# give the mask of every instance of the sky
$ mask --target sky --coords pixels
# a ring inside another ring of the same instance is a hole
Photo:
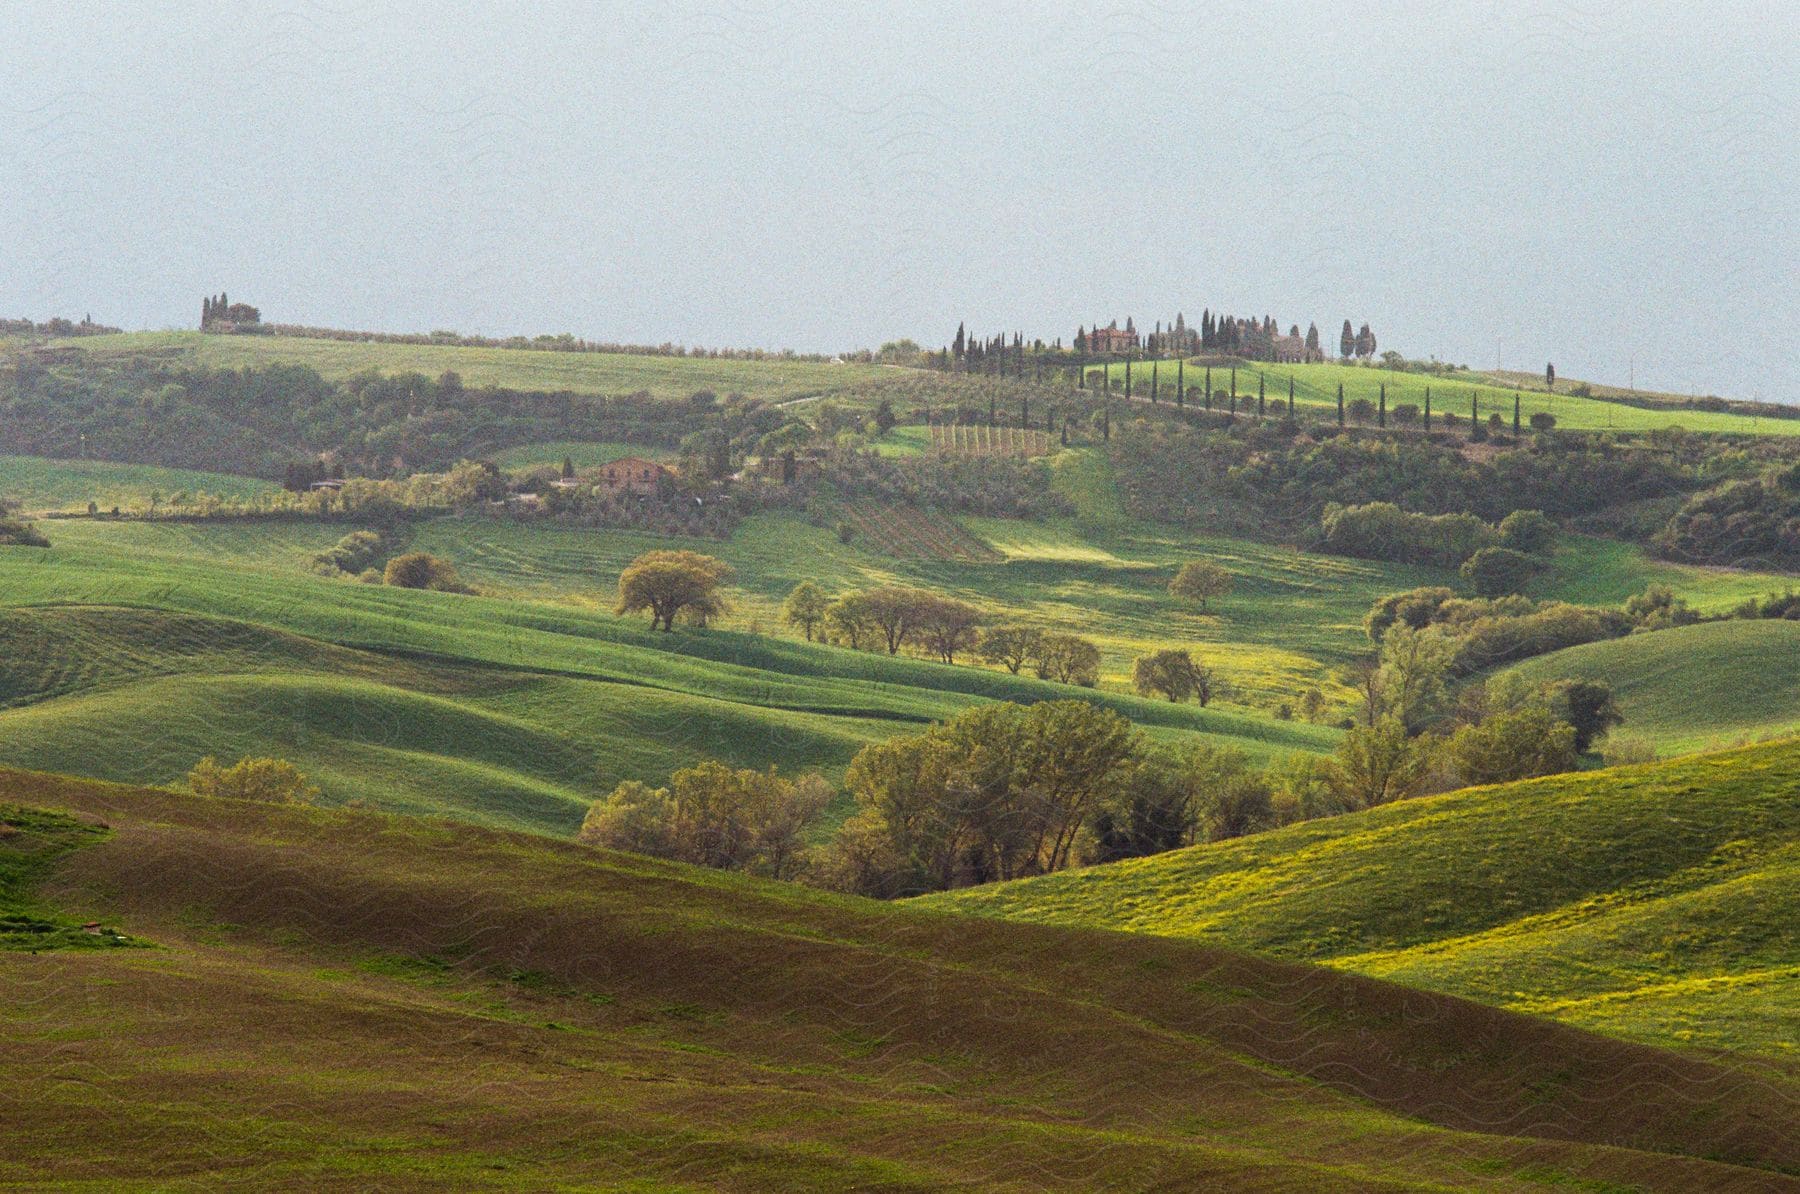
[[[838,351],[905,337],[936,347],[968,327],[1071,340],[1078,325],[1132,317],[1140,328],[1207,308],[1319,326],[1330,343],[1346,317],[1405,355],[1675,390],[1800,403],[1800,3],[1385,3],[807,4],[728,0],[663,5],[292,3],[81,5],[0,0],[0,316],[83,316],[132,329],[194,326],[203,294],[225,291],[277,322],[379,330],[573,334],[599,340]]]

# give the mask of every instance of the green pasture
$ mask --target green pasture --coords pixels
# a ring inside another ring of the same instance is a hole
[[[1516,665],[1513,671],[1533,681],[1575,678],[1602,681],[1612,686],[1626,721],[1620,732],[1650,740],[1662,754],[1678,753],[1800,732],[1800,623],[1783,620],[1730,620],[1650,633],[1575,647]]]
[[[370,370],[385,374],[416,372],[433,378],[454,370],[470,388],[489,386],[531,391],[618,394],[646,391],[660,397],[681,398],[708,389],[722,398],[733,392],[772,401],[812,395],[882,376],[887,371],[875,366],[774,359],[761,361],[387,343],[252,335],[216,335],[182,331],[123,333],[68,341],[85,352],[114,357],[145,357],[176,366],[240,369],[284,363],[307,365],[329,379],[341,379]]]
[[[225,498],[245,499],[280,488],[272,482],[236,475],[97,461],[67,460],[0,454],[0,498],[16,500],[29,512],[85,510],[91,500],[104,511],[117,507],[131,512],[148,508],[154,495],[163,505],[178,497],[192,498],[202,492]]]
[[[1478,375],[1434,376],[1337,363],[1281,364],[1257,362],[1244,365],[1235,372],[1240,415],[1254,410],[1260,382],[1268,399],[1287,399],[1290,378],[1298,406],[1329,410],[1329,417],[1335,420],[1337,386],[1343,386],[1346,405],[1361,397],[1376,405],[1384,385],[1389,409],[1409,403],[1423,409],[1426,388],[1430,388],[1434,416],[1450,412],[1465,431],[1473,403],[1484,422],[1493,413],[1501,414],[1510,432],[1515,393],[1519,396],[1521,420],[1528,425],[1531,414],[1542,412],[1555,416],[1559,428],[1637,432],[1677,426],[1695,432],[1790,435],[1800,434],[1800,420],[1755,418],[1747,415],[1679,409],[1648,409],[1592,398],[1499,386]],[[1176,398],[1176,361],[1158,362],[1159,400],[1173,408]],[[1150,362],[1132,363],[1132,397],[1148,402],[1152,373]],[[1189,365],[1185,369],[1189,403],[1199,406],[1205,389],[1206,367]],[[1230,391],[1232,370],[1214,366],[1211,387],[1216,391]],[[1121,362],[1105,366],[1110,378],[1123,384],[1126,366]]]
[[[1331,965],[1658,1043],[1742,1049],[1794,1058],[1800,1044],[1792,1030],[1800,1005],[1800,744],[1790,741],[1640,767],[1575,774],[1420,799],[1149,858],[924,898],[924,904],[982,915],[1184,937]]]

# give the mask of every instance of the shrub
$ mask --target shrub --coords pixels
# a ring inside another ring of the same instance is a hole
[[[50,541],[31,524],[9,514],[4,507],[0,507],[0,546],[19,546],[44,548],[50,546]]]
[[[1518,592],[1541,567],[1537,562],[1520,551],[1505,547],[1486,547],[1474,553],[1462,565],[1460,572],[1480,596],[1490,598]]]
[[[331,547],[312,557],[315,569],[330,575],[345,574],[359,575],[375,565],[384,550],[385,542],[381,534],[375,531],[359,530],[344,535]]]
[[[188,774],[188,788],[198,795],[259,801],[269,803],[310,804],[319,797],[319,789],[310,784],[307,776],[288,760],[271,757],[244,757],[228,767],[221,767],[215,757],[209,755],[201,759]]]
[[[1555,428],[1557,422],[1555,416],[1547,412],[1540,411],[1532,414],[1529,419],[1529,424],[1534,431],[1546,432]]]
[[[1445,746],[1444,754],[1458,786],[1500,783],[1574,770],[1577,760],[1575,728],[1553,716],[1548,708],[1536,703],[1491,717],[1478,725],[1460,727]]]
[[[1448,587],[1434,586],[1403,591],[1387,595],[1376,602],[1364,619],[1364,629],[1370,640],[1377,643],[1381,642],[1390,627],[1396,624],[1405,624],[1416,630],[1425,628],[1436,620],[1439,611],[1445,603],[1456,598],[1456,592]]]
[[[1526,554],[1541,554],[1549,551],[1554,545],[1557,534],[1556,524],[1539,510],[1517,510],[1507,515],[1498,525],[1500,545]]]
[[[1346,734],[1330,764],[1325,780],[1333,797],[1346,810],[1357,810],[1420,794],[1423,788],[1431,756],[1426,739],[1412,739],[1398,719],[1386,716],[1373,725],[1353,728]]]
[[[1320,527],[1321,549],[1334,554],[1407,563],[1425,563],[1453,566],[1496,540],[1495,530],[1477,517],[1466,514],[1428,515],[1407,512],[1391,502],[1376,502],[1358,506],[1327,505]]]
[[[1609,734],[1602,743],[1600,752],[1603,763],[1609,767],[1635,765],[1655,762],[1658,758],[1658,753],[1654,745],[1649,739],[1638,736]]]
[[[1683,599],[1676,597],[1667,586],[1652,584],[1642,593],[1628,598],[1624,606],[1625,615],[1634,621],[1639,629],[1649,631],[1694,624],[1700,620],[1700,615],[1691,609]]]
[[[653,789],[638,781],[627,781],[589,808],[579,839],[597,845],[660,856],[721,869],[744,871],[776,879],[794,878],[806,863],[805,837],[833,796],[830,786],[816,775],[787,780],[776,771],[734,770],[721,763],[712,760],[672,774],[669,787]]]
[[[390,586],[455,593],[471,593],[471,589],[461,583],[453,565],[448,561],[424,552],[413,552],[398,556],[388,562],[383,572],[383,583]]]

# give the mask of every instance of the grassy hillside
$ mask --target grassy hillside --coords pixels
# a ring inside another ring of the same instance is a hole
[[[1479,413],[1484,421],[1490,413],[1501,413],[1510,432],[1515,389],[1495,385],[1481,375],[1432,376],[1327,362],[1301,365],[1254,363],[1236,371],[1241,413],[1245,394],[1254,405],[1259,377],[1265,380],[1268,399],[1286,399],[1290,377],[1294,381],[1296,401],[1303,407],[1328,408],[1335,419],[1337,385],[1343,384],[1346,404],[1362,397],[1376,404],[1382,385],[1386,385],[1389,409],[1406,402],[1423,408],[1425,388],[1431,388],[1434,414],[1453,412],[1466,430],[1472,397],[1479,398]],[[1682,409],[1650,409],[1562,393],[1548,394],[1540,390],[1522,391],[1521,418],[1527,422],[1533,413],[1552,413],[1558,425],[1569,429],[1639,431],[1676,426],[1698,432],[1788,435],[1800,434],[1800,420],[1755,418],[1745,415]],[[1175,361],[1160,363],[1161,398],[1174,404]],[[1134,397],[1149,397],[1150,366],[1133,364],[1132,376]],[[1185,372],[1192,398],[1204,392],[1204,369],[1190,366]],[[1213,389],[1230,390],[1230,369],[1213,369]],[[1109,375],[1123,384],[1124,364],[1110,366]]]
[[[1379,1190],[1780,1188],[1800,1166],[1800,1112],[1792,1077],[1629,1044],[1367,979],[1175,941],[937,917],[538,839],[359,814],[222,802],[17,773],[0,773],[0,804],[105,821],[109,837],[61,857],[38,896],[66,916],[103,920],[155,948],[0,954],[3,1181],[399,1188],[595,1185],[790,1190],[1084,1187]]]
[[[810,579],[834,592],[889,583],[918,585],[952,593],[987,609],[991,616],[1089,636],[1103,648],[1102,685],[1127,691],[1134,657],[1169,643],[1193,646],[1237,689],[1235,699],[1269,710],[1313,688],[1347,699],[1334,671],[1368,646],[1360,623],[1370,604],[1386,593],[1423,584],[1461,584],[1449,571],[1327,556],[1118,518],[1109,523],[1085,515],[1041,523],[970,517],[959,521],[992,551],[988,560],[899,559],[881,552],[867,536],[845,546],[831,530],[787,514],[750,518],[726,541],[471,518],[446,518],[418,525],[407,546],[452,558],[466,578],[496,596],[565,602],[591,609],[610,609],[617,572],[643,550],[678,547],[721,556],[736,569],[732,609],[722,627],[785,635],[780,606],[793,585]],[[196,559],[299,577],[307,574],[310,558],[348,528],[305,523],[217,524],[73,521],[45,524],[57,546],[180,563]],[[1532,595],[1612,605],[1652,583],[1666,583],[1703,611],[1722,611],[1750,596],[1782,588],[1784,577],[1670,565],[1649,559],[1638,548],[1588,536],[1572,536],[1559,551],[1553,569],[1531,585]],[[1169,598],[1165,586],[1182,562],[1212,558],[1236,574],[1236,588],[1204,613]],[[1089,487],[1104,494],[1105,473]]]
[[[1626,721],[1624,732],[1648,738],[1667,754],[1800,731],[1800,623],[1780,620],[1734,621],[1706,624],[1577,647],[1523,663],[1513,670],[1533,680],[1572,678],[1600,680],[1613,686]]]
[[[1111,928],[1191,938],[1338,966],[1648,1041],[1749,1049],[1795,1058],[1794,1024],[1800,1021],[1800,743],[1788,742],[1660,764],[1462,791],[1141,860],[925,898],[929,906],[1026,921]]]
[[[1556,599],[1581,604],[1616,606],[1652,585],[1665,585],[1697,610],[1707,613],[1725,613],[1749,598],[1759,598],[1794,587],[1797,578],[1788,574],[1686,565],[1652,558],[1638,545],[1590,535],[1565,534],[1556,546],[1549,570],[1527,584],[1526,594],[1542,599]]]
[[[1067,697],[1075,690],[992,671],[851,652],[726,631],[648,632],[641,621],[579,608],[389,589],[308,576],[301,562],[344,528],[297,524],[214,526],[81,523],[96,536],[83,546],[75,534],[49,550],[0,548],[0,761],[141,782],[176,781],[202,755],[275,754],[292,759],[317,777],[331,801],[364,800],[386,807],[556,833],[572,832],[588,802],[626,777],[660,782],[670,771],[711,755],[742,765],[840,770],[863,744],[952,715],[980,700]],[[1331,748],[1334,731],[1231,712],[1096,694],[1159,737],[1202,735],[1241,746],[1257,757]]]
[[[884,376],[892,371],[880,367],[775,360],[753,361],[324,340],[269,336],[210,335],[197,332],[143,332],[83,338],[67,342],[83,351],[109,356],[146,356],[171,364],[221,369],[253,368],[279,362],[307,365],[328,379],[341,379],[369,370],[387,374],[415,372],[434,377],[453,370],[471,387],[492,386],[531,391],[617,394],[647,391],[659,397],[684,398],[700,389],[777,400],[812,395]]]
[[[153,494],[163,503],[183,493],[191,497],[202,491],[222,497],[246,498],[279,488],[272,483],[237,475],[95,461],[63,460],[0,454],[0,497],[17,501],[28,511],[84,510],[91,500],[107,511],[115,507],[130,511],[148,508]]]
[[[544,466],[558,467],[567,458],[579,469],[593,468],[623,456],[632,455],[654,460],[669,460],[675,455],[666,448],[637,444],[609,442],[554,441],[513,447],[495,454],[493,458],[496,466],[509,471],[521,471]]]

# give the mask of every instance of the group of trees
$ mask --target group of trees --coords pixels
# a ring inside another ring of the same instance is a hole
[[[1068,499],[1056,490],[1048,463],[1042,460],[1000,455],[979,456],[932,453],[910,456],[886,456],[852,447],[837,447],[824,460],[821,481],[838,495],[992,517],[1043,518],[1072,512]]]
[[[1691,497],[1651,540],[1658,553],[1673,559],[1704,564],[1800,569],[1800,462],[1769,467],[1761,476],[1727,483]]]
[[[567,332],[491,337],[438,328],[428,333],[400,333],[265,323],[261,329],[268,334],[299,338],[368,343],[447,346],[479,348],[753,361],[793,361],[823,363],[833,359],[829,353],[804,353],[789,349],[711,347],[664,342],[656,345],[590,340]],[[845,353],[845,359],[870,359],[868,351]]]
[[[1141,856],[1471,784],[1503,782],[1566,770],[1621,719],[1606,685],[1575,681],[1539,689],[1501,679],[1451,697],[1440,661],[1402,624],[1367,682],[1372,707],[1329,759],[1300,754],[1260,769],[1238,751],[1199,745],[1176,748],[1150,743],[1116,712],[1082,700],[985,704],[920,732],[863,747],[846,772],[845,785],[857,808],[828,846],[811,850],[806,843],[834,794],[818,776],[791,778],[709,762],[678,772],[663,789],[628,780],[591,808],[580,835],[590,843],[888,898],[1049,873],[1071,866]]]
[[[1541,510],[1516,510],[1494,527],[1471,514],[1428,515],[1408,512],[1388,501],[1350,507],[1327,505],[1316,540],[1319,550],[1355,557],[1456,567],[1480,597],[1495,597],[1516,592],[1543,567],[1557,536],[1557,527]]]
[[[1340,335],[1339,348],[1339,357],[1345,360],[1356,359],[1367,360],[1374,357],[1377,347],[1377,340],[1368,323],[1364,322],[1358,331],[1352,332],[1352,322],[1347,318],[1343,323]]]
[[[42,322],[35,322],[29,318],[0,318],[0,336],[30,338],[36,337],[63,338],[96,335],[117,334],[121,328],[95,323],[89,315],[85,315],[79,323],[61,315]]]
[[[287,760],[273,757],[244,757],[229,765],[221,765],[213,755],[200,759],[187,776],[189,789],[197,795],[284,804],[310,804],[317,800],[321,792],[299,768]]]
[[[974,605],[926,590],[902,586],[884,586],[834,597],[812,581],[804,581],[789,594],[783,609],[784,620],[802,631],[809,641],[823,641],[859,650],[884,650],[892,656],[909,647],[950,665],[971,654],[1016,675],[1028,669],[1040,679],[1092,688],[1099,682],[1100,648],[1079,636],[1010,623],[984,626],[984,614]]]
[[[1204,427],[1146,418],[1119,425],[1114,438],[1113,465],[1129,509],[1138,516],[1185,523],[1202,521],[1216,529],[1261,538],[1302,536],[1330,504],[1351,507],[1383,502],[1419,514],[1469,514],[1493,524],[1517,510],[1538,510],[1557,518],[1584,516],[1684,493],[1729,464],[1729,457],[1685,460],[1667,451],[1645,450],[1592,437],[1561,436],[1475,459],[1453,446],[1424,440],[1377,440],[1320,428],[1298,435],[1277,425],[1217,420]],[[1204,491],[1209,501],[1194,501]]]
[[[1652,586],[1613,609],[1552,601],[1536,601],[1516,594],[1490,598],[1461,596],[1448,587],[1430,586],[1391,594],[1375,602],[1363,624],[1370,640],[1379,646],[1396,627],[1419,633],[1443,644],[1451,676],[1468,676],[1487,669],[1575,646],[1634,633],[1692,624],[1700,617],[1664,586]]]
[[[300,485],[300,471],[329,458],[333,474],[384,478],[447,468],[461,458],[481,458],[518,444],[556,440],[639,443],[675,449],[688,434],[708,428],[720,430],[736,444],[747,444],[790,421],[785,413],[757,399],[700,391],[682,400],[642,392],[609,396],[465,386],[459,375],[365,373],[330,382],[305,365],[281,364],[238,370],[175,367],[153,358],[83,358],[50,369],[26,363],[0,377],[0,452],[113,460],[253,475]]]
[[[207,331],[224,327],[228,330],[255,327],[261,324],[260,312],[253,306],[243,303],[231,303],[223,291],[217,297],[209,296],[204,299],[200,330]]]
[[[816,775],[783,776],[773,767],[765,771],[732,768],[713,760],[674,772],[667,787],[652,788],[636,780],[622,782],[607,797],[591,805],[578,835],[582,842],[777,879],[793,879],[804,873],[811,860],[806,837],[834,795],[831,785]]]
[[[1432,791],[1522,779],[1571,770],[1598,739],[1623,721],[1609,686],[1591,681],[1566,681],[1535,687],[1509,674],[1457,688],[1452,681],[1469,670],[1471,662],[1458,654],[1467,647],[1434,626],[1419,629],[1403,618],[1395,618],[1380,637],[1378,653],[1350,667],[1344,679],[1357,691],[1362,706],[1336,756],[1338,794],[1361,807]]]

